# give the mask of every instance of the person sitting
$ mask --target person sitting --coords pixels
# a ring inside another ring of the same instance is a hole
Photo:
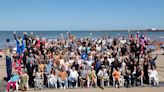
[[[112,74],[113,76],[113,85],[117,84],[116,85],[116,87],[118,87],[119,89],[120,85],[119,81],[120,79],[121,73],[119,69],[119,67],[117,67],[116,70],[114,70]]]
[[[125,70],[126,74],[125,72],[126,75],[124,76],[126,83],[125,84],[127,85],[125,85],[127,88],[131,86],[131,72],[126,66],[126,72]]]
[[[67,86],[68,88],[67,84],[68,80],[67,82],[68,78],[67,80],[68,75],[64,67],[61,67],[61,68],[58,73],[58,77],[59,85],[60,89],[65,89]]]
[[[88,71],[87,81],[87,85],[88,89],[90,86],[90,82],[91,80],[91,85],[92,87],[94,83],[95,87],[97,87],[97,80],[96,71],[95,71],[93,66],[92,65],[91,70]]]
[[[134,68],[132,72],[132,86],[135,86],[137,81],[137,69],[135,65]]]
[[[9,91],[10,91],[10,87],[12,86],[12,90],[15,90],[15,87],[17,91],[18,89],[17,82],[18,82],[20,78],[19,73],[18,75],[15,71],[12,76],[9,81],[8,81],[6,90]]]
[[[71,85],[69,86],[74,87],[74,85],[77,89],[78,85],[78,78],[79,74],[78,73],[75,69],[75,67],[71,67],[73,68],[69,70],[70,74],[68,80],[69,78],[69,82]],[[75,85],[76,83],[76,87]]]
[[[107,86],[109,86],[109,76],[107,72],[107,70],[104,65],[102,65],[100,70],[99,71],[97,75],[98,77],[99,80],[100,78],[100,86],[103,87],[104,87],[104,81],[107,81]]]
[[[152,69],[149,68],[148,70],[149,80],[149,84],[150,86],[153,80],[153,85],[159,86],[158,75],[157,71],[155,67],[156,66],[152,66]]]
[[[43,89],[43,79],[44,81],[43,71],[42,73],[40,69],[37,70],[39,71],[34,74],[35,75],[34,82],[34,86],[36,90],[40,90]]]
[[[28,90],[28,83],[29,77],[25,71],[22,71],[22,74],[20,79],[21,79],[20,83],[20,87],[21,91],[25,91]]]
[[[144,73],[142,67],[143,66],[138,66],[138,68],[136,72],[137,82],[136,84],[138,85],[138,82],[140,82],[140,85],[143,86],[143,79]]]
[[[56,89],[57,87],[57,76],[53,68],[51,71],[51,73],[48,77],[48,87],[50,87],[50,88],[55,86]]]
[[[83,88],[85,84],[85,83],[87,80],[87,71],[83,65],[80,71],[80,86]]]

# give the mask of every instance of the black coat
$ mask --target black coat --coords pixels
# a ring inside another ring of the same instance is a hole
[[[28,75],[32,75],[35,67],[33,64],[31,66],[30,63],[29,63],[25,66],[27,67],[27,71]]]

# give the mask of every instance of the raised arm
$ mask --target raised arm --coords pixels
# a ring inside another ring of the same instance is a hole
[[[21,61],[23,57],[23,53],[21,56],[20,54],[20,57],[18,61],[19,65],[21,64]]]
[[[132,40],[132,35],[130,34],[130,30],[128,30],[128,35],[131,42]]]
[[[158,53],[155,58],[153,60],[155,61],[157,59],[158,55]]]
[[[17,41],[16,34],[16,32],[14,32],[13,35],[15,40]]]
[[[22,40],[24,40],[28,38],[27,32],[23,32],[24,36],[23,36]]]

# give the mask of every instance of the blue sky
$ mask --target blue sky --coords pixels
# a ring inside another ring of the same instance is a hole
[[[138,29],[155,28],[164,29],[164,0],[0,0],[0,30],[23,30],[21,31],[28,30],[109,30],[116,29],[114,30],[123,29]]]

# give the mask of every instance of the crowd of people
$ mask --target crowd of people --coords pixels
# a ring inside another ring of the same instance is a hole
[[[14,36],[16,43],[16,51],[14,52],[13,48],[9,46],[6,50],[6,64],[8,83],[7,87],[7,91],[11,90],[10,88],[12,85],[13,89],[22,90],[28,90],[29,87],[35,88],[36,90],[40,90],[46,87],[51,88],[62,89],[82,87],[82,88],[97,87],[106,87],[113,86],[118,88],[123,86],[127,87],[140,86],[147,84],[159,86],[158,75],[156,68],[156,65],[155,61],[157,57],[153,57],[150,50],[146,47],[151,43],[148,38],[143,34],[138,33],[134,36],[129,33],[129,38],[125,39],[126,38],[120,36],[112,38],[106,35],[100,38],[92,39],[92,37],[84,38],[77,38],[69,33],[65,37],[63,36],[55,40],[50,40],[43,38],[36,37],[32,32],[29,36],[25,31],[22,38],[19,34],[18,37],[14,31]]]

